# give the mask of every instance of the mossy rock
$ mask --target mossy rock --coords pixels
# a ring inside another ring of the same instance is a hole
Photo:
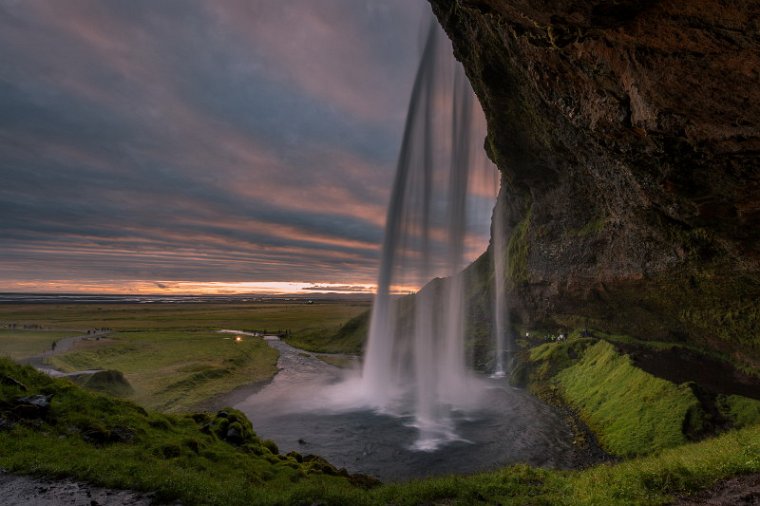
[[[224,408],[212,416],[208,414],[198,414],[192,416],[193,420],[201,426],[203,432],[214,435],[221,440],[238,447],[248,444],[259,444],[259,439],[254,431],[250,422],[245,415],[241,412],[232,408]]]

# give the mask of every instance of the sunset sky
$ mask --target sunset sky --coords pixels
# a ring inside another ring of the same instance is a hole
[[[349,285],[368,290],[376,279],[385,215],[411,87],[420,52],[420,29],[428,2],[407,0],[163,0],[46,0],[0,0],[0,291],[169,292],[276,292]]]

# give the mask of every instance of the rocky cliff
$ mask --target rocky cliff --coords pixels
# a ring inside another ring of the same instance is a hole
[[[507,213],[513,319],[527,326],[593,328],[648,339],[686,342],[724,355],[746,369],[760,371],[760,4],[752,0],[617,0],[430,0],[434,11],[449,36],[486,113],[489,129],[485,148],[502,172],[503,188],[497,211]]]

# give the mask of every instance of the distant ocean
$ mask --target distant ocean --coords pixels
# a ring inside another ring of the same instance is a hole
[[[285,302],[332,301],[339,300],[360,301],[371,300],[371,295],[363,294],[318,293],[308,294],[268,295],[103,295],[81,294],[43,294],[21,293],[0,293],[0,304],[74,304],[78,303],[99,304],[168,304],[221,303],[276,302]]]

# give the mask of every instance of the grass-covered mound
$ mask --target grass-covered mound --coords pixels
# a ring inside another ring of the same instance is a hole
[[[718,397],[718,406],[723,415],[727,416],[735,427],[745,427],[760,423],[760,401],[736,395]]]
[[[628,356],[620,353],[609,343],[590,338],[573,338],[566,341],[544,343],[529,350],[527,365],[527,380],[536,393],[545,398],[559,400],[574,409],[593,431],[602,447],[611,454],[623,457],[649,454],[656,451],[681,445],[692,439],[702,437],[714,428],[712,417],[719,416],[726,426],[743,427],[760,422],[760,402],[740,396],[718,396],[714,406],[704,406],[704,400],[695,395],[695,386],[691,384],[676,384],[654,376],[636,367]]]
[[[111,395],[115,397],[130,397],[134,392],[134,390],[121,372],[113,370],[102,370],[94,373],[68,378],[76,383],[81,385],[90,390]]]
[[[0,358],[0,466],[13,472],[75,478],[103,486],[155,492],[158,500],[180,500],[187,505],[323,504],[328,505],[505,504],[558,505],[667,504],[674,495],[684,495],[712,485],[719,479],[744,473],[760,472],[760,425],[728,433],[714,439],[689,444],[616,465],[603,465],[583,471],[555,471],[519,466],[468,476],[443,477],[367,489],[372,481],[358,476],[349,477],[316,456],[278,455],[276,445],[260,439],[242,414],[230,408],[214,414],[164,415],[146,411],[133,403],[89,392],[65,380],[54,379]]]

